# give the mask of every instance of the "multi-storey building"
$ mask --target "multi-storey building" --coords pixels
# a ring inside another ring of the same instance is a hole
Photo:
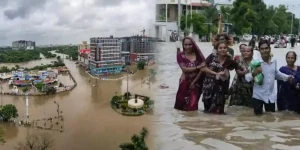
[[[131,60],[137,60],[137,61],[141,60],[145,60],[147,61],[151,59],[154,59],[154,57],[156,53],[155,48],[155,43],[154,38],[150,37],[142,36],[132,36],[131,39],[130,50]]]
[[[17,50],[22,49],[31,50],[35,49],[35,45],[36,46],[34,41],[30,41],[20,40],[18,41],[16,41],[12,42],[12,48],[13,50]]]
[[[121,73],[124,62],[122,61],[121,54],[121,40],[118,38],[113,38],[112,36],[107,38],[96,37],[90,38],[90,45],[91,51],[89,60],[89,67],[91,74],[96,75],[117,74]]]
[[[88,67],[89,63],[90,49],[90,44],[87,43],[87,41],[83,41],[83,43],[78,45],[78,61],[82,63],[81,64],[87,67]]]
[[[132,37],[124,37],[120,38],[121,42],[121,46],[122,44],[121,49],[123,51],[130,52],[131,38]]]

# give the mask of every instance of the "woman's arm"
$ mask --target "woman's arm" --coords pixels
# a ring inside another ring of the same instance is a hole
[[[193,72],[197,70],[197,66],[195,67],[188,67],[180,66],[181,70],[185,73]]]
[[[194,80],[193,80],[191,84],[195,84],[199,79],[202,73],[203,68],[202,70],[201,68],[199,72],[197,75]]]
[[[219,74],[211,70],[206,67],[204,67],[200,70],[203,70],[201,71],[207,74],[215,75]]]
[[[205,65],[204,63],[200,64],[199,66],[191,67],[180,66],[180,67],[184,73],[193,72],[199,69],[201,69],[206,66]]]
[[[179,53],[177,55],[177,63],[178,63],[180,67],[183,72],[183,73],[187,73],[196,71],[196,70],[200,69],[206,65],[203,63],[198,66],[192,67],[186,67],[186,63],[185,65],[184,61],[182,57],[182,55],[183,54]]]

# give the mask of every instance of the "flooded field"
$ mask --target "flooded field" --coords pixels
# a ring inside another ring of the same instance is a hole
[[[215,115],[205,114],[201,111],[204,109],[201,99],[199,103],[199,111],[193,112],[184,112],[173,109],[177,90],[178,90],[179,78],[181,71],[176,61],[176,50],[175,43],[160,43],[160,53],[158,57],[157,65],[159,65],[157,79],[159,81],[155,87],[161,84],[166,84],[171,87],[167,89],[156,89],[155,100],[156,100],[154,113],[155,117],[153,122],[155,123],[155,150],[210,150],[212,149],[223,150],[288,150],[292,149],[296,150],[300,149],[300,115],[289,112],[266,114],[260,117],[254,116],[252,109],[241,107],[226,107],[227,115]],[[272,52],[277,60],[279,66],[285,65],[285,54],[292,49],[289,48],[285,49],[272,49]],[[211,43],[197,43],[206,57],[212,52]],[[235,54],[239,54],[237,45],[234,46]],[[296,46],[295,51],[300,54],[296,49],[299,49]],[[231,72],[233,77],[234,72]]]

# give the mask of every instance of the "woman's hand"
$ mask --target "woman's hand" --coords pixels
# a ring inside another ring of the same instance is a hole
[[[202,63],[195,68],[200,69],[201,69],[206,66],[205,63]]]
[[[195,84],[196,83],[192,82],[189,87],[190,89],[194,89],[195,88]]]
[[[217,75],[222,76],[226,75],[225,74],[225,72],[223,71],[219,72],[218,71]]]
[[[257,68],[253,71],[254,76],[255,75],[256,75],[260,73],[262,73],[262,69],[263,68],[259,67]]]
[[[295,76],[289,75],[288,80],[290,83],[293,83],[294,77]]]
[[[241,70],[241,74],[243,75],[247,75],[245,74],[249,73],[249,69],[248,68],[244,68],[242,72]]]

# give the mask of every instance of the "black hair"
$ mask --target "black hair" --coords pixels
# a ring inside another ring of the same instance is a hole
[[[288,54],[292,53],[294,55],[295,59],[296,60],[297,60],[297,56],[296,52],[292,51],[288,51],[290,52],[287,52],[286,57],[287,59]]]
[[[248,46],[245,44],[240,44],[239,48],[240,50],[242,46]]]
[[[221,44],[225,44],[226,46],[227,47],[228,47],[228,43],[225,41],[219,41],[221,42],[217,42],[214,46],[214,48],[216,51]]]
[[[245,46],[245,48],[249,48],[253,54],[254,50],[252,46]]]
[[[218,34],[216,37],[216,41],[219,41],[221,37],[224,37],[227,42],[228,40],[229,42],[230,38],[227,34]]]
[[[271,43],[267,40],[263,39],[262,41],[261,39],[258,45],[260,46],[258,48],[260,49],[263,44],[267,44],[269,49],[270,47],[271,49],[270,44]]]

